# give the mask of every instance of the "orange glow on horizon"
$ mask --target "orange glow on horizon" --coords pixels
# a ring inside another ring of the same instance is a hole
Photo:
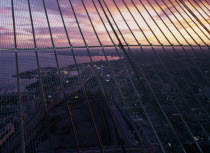
[[[155,45],[159,44],[156,37],[160,40],[161,44],[169,45],[168,39],[174,46],[179,44],[177,40],[182,44],[186,45],[188,44],[185,39],[191,44],[196,45],[196,41],[199,44],[204,45],[204,42],[210,45],[209,40],[210,36],[207,32],[185,8],[186,14],[183,10],[183,5],[177,3],[178,0],[169,0],[165,1],[166,5],[160,0],[158,1],[159,7],[155,0],[149,0],[153,7],[151,7],[147,0],[142,0],[142,2],[145,6],[147,10],[142,6],[139,0],[133,0],[138,10],[137,10],[130,0],[124,0],[138,24],[137,25],[126,7],[123,3],[122,0],[116,1],[116,3],[134,34],[132,35],[117,8],[114,4],[112,0],[105,0],[106,3],[118,27],[117,28],[104,4],[104,7],[114,27],[123,43],[125,43],[118,29],[119,28],[128,44],[136,45],[137,43],[134,37],[135,36],[139,43],[144,44],[149,44],[138,26],[142,29],[150,42]],[[15,0],[15,15],[16,25],[17,41],[18,47],[24,47],[29,48],[34,47],[33,38],[30,20],[29,11],[26,3],[21,5],[22,0]],[[50,35],[44,11],[41,0],[31,1],[33,22],[34,22],[35,34],[38,47],[47,47],[52,46],[50,38]],[[48,14],[54,42],[56,47],[65,47],[69,46],[68,42],[61,18],[56,1],[57,0],[52,0],[50,1],[46,0],[47,12]],[[0,15],[1,19],[0,24],[0,48],[10,48],[14,43],[13,26],[11,9],[11,5],[9,2],[4,4],[5,3],[0,2]],[[71,8],[67,0],[59,0],[64,19],[72,45],[75,46],[83,46],[84,44]],[[81,1],[72,1],[80,25],[85,38],[90,46],[95,45],[99,45],[99,43]],[[101,42],[104,45],[111,45],[112,43],[92,2],[92,1],[83,0]],[[187,1],[185,1],[186,3],[204,25],[210,30],[210,24],[209,11],[202,11],[207,9],[199,1],[196,3],[190,0],[191,4]],[[117,41],[112,30],[107,21],[98,2],[94,0],[101,16],[115,44]],[[138,9],[142,14],[146,21],[139,15]],[[156,22],[154,22],[148,13],[149,12]],[[168,14],[166,16],[162,10],[163,10]],[[176,8],[176,9],[172,6],[171,1]],[[147,26],[146,22],[149,24],[150,28]]]

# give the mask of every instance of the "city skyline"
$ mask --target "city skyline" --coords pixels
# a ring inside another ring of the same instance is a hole
[[[7,153],[121,153],[207,153],[210,149],[210,119],[210,45],[210,18],[209,0],[8,0],[10,1],[0,0],[0,119],[0,153]]]

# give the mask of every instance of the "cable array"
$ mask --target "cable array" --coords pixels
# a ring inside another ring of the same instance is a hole
[[[30,24],[24,29],[18,21],[20,13],[16,5],[15,0],[11,0],[11,4],[12,40],[8,39],[7,44],[0,43],[0,53],[4,59],[10,57],[15,64],[15,68],[3,69],[3,75],[8,75],[12,81],[15,77],[15,85],[8,85],[9,89],[0,86],[0,109],[8,108],[0,114],[1,119],[0,152],[83,152],[87,151],[98,152],[161,152],[165,153],[172,152],[207,152],[209,145],[209,107],[210,96],[208,92],[209,88],[209,56],[210,52],[209,43],[210,38],[209,23],[209,2],[205,0],[160,0],[97,0],[85,1],[57,0],[51,1],[41,0],[36,3],[40,6],[34,6],[33,0],[25,0],[24,6],[27,6],[28,16],[24,16]],[[44,24],[41,28],[37,26],[40,18]],[[40,39],[44,40],[44,45],[40,44]]]

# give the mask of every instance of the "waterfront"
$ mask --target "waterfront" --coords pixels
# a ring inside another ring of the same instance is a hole
[[[6,93],[13,92],[16,90],[17,82],[17,78],[13,76],[16,75],[16,65],[15,52],[13,51],[1,51],[0,62],[0,69],[1,73],[0,74],[0,93]],[[34,51],[19,51],[18,54],[19,67],[20,73],[37,69],[36,56]],[[56,68],[56,62],[54,53],[51,51],[45,52],[39,51],[39,55],[40,67],[43,68],[48,67],[52,67]],[[74,63],[73,56],[64,55],[62,54],[58,54],[59,65],[61,68],[69,65],[73,65]],[[90,62],[90,58],[81,54],[77,56],[76,55],[76,59],[78,64]],[[21,86],[23,87],[26,85],[35,81],[34,79],[24,79],[24,81],[21,81]],[[93,61],[96,61],[105,60],[104,56],[96,55],[98,56],[92,56]],[[108,56],[109,60],[114,60],[118,59],[117,57],[113,56]]]
[[[89,150],[93,146],[97,146],[97,138],[94,125],[92,121],[94,120],[97,126],[98,133],[104,147],[113,147],[120,148],[116,145],[119,140],[117,134],[112,131],[115,125],[111,119],[114,118],[125,147],[130,146],[140,149],[146,148],[147,152],[162,152],[156,137],[158,137],[169,153],[176,149],[176,152],[181,152],[180,142],[176,137],[176,133],[180,138],[185,149],[188,153],[195,147],[197,142],[205,151],[209,146],[208,134],[210,127],[208,116],[209,108],[209,84],[207,84],[210,77],[209,72],[210,69],[209,56],[205,56],[200,59],[196,59],[194,55],[178,57],[170,52],[171,50],[167,48],[170,58],[161,54],[163,50],[157,50],[161,55],[161,63],[156,55],[149,51],[145,54],[133,52],[134,56],[132,59],[139,70],[140,79],[138,79],[136,74],[129,67],[126,58],[120,60],[115,56],[109,56],[109,65],[100,52],[93,55],[93,63],[90,62],[87,52],[76,52],[76,58],[78,63],[77,67],[82,76],[79,77],[71,55],[58,52],[58,58],[61,69],[60,72],[56,69],[56,62],[53,52],[38,52],[39,57],[40,67],[42,78],[42,89],[38,77],[38,73],[35,52],[18,52],[18,57],[19,61],[22,108],[22,112],[24,117],[24,136],[26,140],[26,150],[32,150],[39,153],[41,149],[50,150],[50,146],[43,146],[53,141],[53,150],[60,152],[63,150],[70,150],[74,152],[75,148],[73,131],[77,134],[79,145]],[[19,110],[18,96],[16,92],[12,94],[6,94],[1,97],[1,113],[2,125],[7,124],[2,129],[2,133],[10,132],[18,140]],[[9,52],[4,54],[4,59],[10,59],[10,69],[6,64],[2,65],[5,76],[4,84],[12,82],[6,81],[12,78],[16,85],[16,69],[15,56],[14,52]],[[6,135],[1,149],[4,153],[8,148],[12,150],[6,152],[14,152],[13,149],[20,145],[17,140],[11,148],[10,143],[14,138]],[[68,118],[69,113],[72,113],[71,120],[75,127],[75,131],[72,130]],[[47,137],[40,140],[36,138],[44,135]],[[49,123],[43,124],[44,119],[48,119]],[[187,133],[192,131],[194,138]],[[67,107],[71,108],[69,112],[65,109]],[[46,117],[42,108],[46,109]],[[91,134],[91,139],[84,139],[84,137],[90,137]],[[203,129],[200,128],[197,123],[201,124]],[[49,129],[49,137],[47,131],[42,129]],[[38,146],[32,146],[35,141]],[[42,106],[44,101],[46,107]],[[62,77],[62,84],[59,82]],[[149,118],[152,122],[147,122]],[[12,130],[13,125],[16,130]],[[154,125],[154,129],[150,128]],[[157,132],[157,136],[153,132]],[[144,140],[142,144],[140,140]]]

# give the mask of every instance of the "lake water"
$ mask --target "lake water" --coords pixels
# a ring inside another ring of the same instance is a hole
[[[13,51],[1,51],[0,54],[0,93],[7,93],[16,90],[17,83],[17,79],[16,77],[12,77],[12,75],[16,75],[16,63],[15,52]],[[18,54],[19,68],[20,72],[37,69],[36,56],[34,51],[20,51],[22,52],[18,52]],[[56,63],[55,56],[52,52],[39,52],[38,56],[39,54],[40,67],[56,67]],[[58,55],[58,58],[60,67],[63,67],[74,64],[74,61],[72,56],[64,55]],[[87,56],[82,55],[82,56],[78,55],[77,57],[76,55],[77,62],[78,64],[90,62],[90,58]],[[25,85],[30,83],[34,81],[35,80],[23,79],[21,81],[21,86],[24,87]],[[105,60],[104,56],[93,56],[92,58],[94,62],[95,61]],[[117,57],[108,56],[109,60],[115,60],[119,58]]]
[[[0,51],[0,93],[5,92],[10,92],[14,90],[16,90],[17,82],[17,78],[13,77],[12,76],[12,75],[16,75],[16,64],[15,55],[14,51]],[[19,66],[20,72],[37,69],[37,66],[35,52],[31,50],[32,51],[18,51]],[[41,68],[46,67],[56,67],[56,63],[55,56],[53,52],[54,51],[46,50],[42,50],[44,51],[38,50],[39,55],[39,59]],[[58,58],[60,67],[63,67],[74,64],[74,61],[72,56],[70,56],[68,52],[64,50],[60,51],[56,51],[58,52]],[[77,50],[75,49],[76,58],[78,64],[82,63],[86,63],[90,62],[86,49],[82,50],[83,49],[79,49]],[[104,56],[99,54],[101,54],[101,49],[96,48],[98,49],[91,49],[92,57],[93,61],[96,61],[105,60]],[[107,49],[108,54],[106,55],[113,55],[108,57],[109,60],[114,60],[119,59],[113,52],[112,49],[108,50]],[[151,59],[147,61],[153,62],[151,61],[155,62],[156,56],[153,60],[152,58],[153,52],[150,48],[146,48],[146,51]],[[26,84],[28,84],[35,80],[23,79],[25,80],[21,79],[21,85],[23,89]],[[171,55],[177,56],[176,55],[173,49],[169,47],[170,48],[166,48],[167,52]],[[163,48],[158,47],[160,48],[155,48],[158,53],[158,54],[163,55],[165,54],[162,49]],[[185,48],[188,53],[190,56],[194,56],[194,54],[191,49],[192,48]],[[184,51],[180,48],[178,46],[177,51],[180,55],[185,55]],[[135,56],[136,52],[140,58],[141,54],[133,48],[134,57]],[[200,51],[201,53],[200,49],[195,47],[196,51],[199,55]],[[209,52],[208,48],[203,48],[207,54],[208,51]],[[144,59],[140,59],[138,60],[144,61]]]

